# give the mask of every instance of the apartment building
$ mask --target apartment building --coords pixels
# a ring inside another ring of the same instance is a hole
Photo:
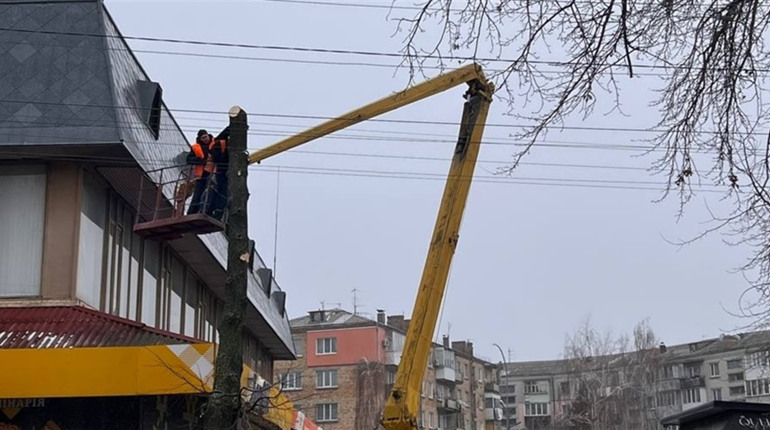
[[[588,357],[582,360],[561,360],[505,363],[500,369],[501,394],[504,407],[502,420],[503,428],[524,429],[594,428],[601,421],[601,428],[632,428],[659,429],[663,418],[715,401],[770,403],[770,330],[726,336],[667,347],[664,343],[652,350],[598,357]]]
[[[0,407],[0,427],[26,430],[45,428],[126,428],[159,429],[194,426],[202,403],[212,388],[218,330],[223,311],[227,239],[222,231],[197,235],[194,227],[173,241],[134,234],[134,223],[147,220],[138,214],[140,183],[157,184],[159,167],[178,165],[179,156],[189,151],[188,140],[164,103],[161,85],[151,80],[129,48],[102,1],[1,1],[0,6],[0,173]],[[245,315],[243,384],[255,393],[278,392],[270,385],[274,361],[295,359],[288,318],[284,309],[286,297],[256,252],[248,284],[249,301]],[[291,407],[276,408],[262,402],[255,407],[260,424],[255,428],[290,429],[294,418]],[[160,194],[159,204],[171,207],[169,194]],[[179,169],[168,168],[167,177],[179,177]]]
[[[276,362],[277,380],[282,381],[282,391],[304,415],[311,418],[326,430],[375,428],[378,423],[385,401],[394,382],[409,321],[398,315],[386,317],[385,312],[378,312],[375,320],[340,309],[310,311],[306,316],[290,320],[298,360],[291,362]],[[452,342],[445,336],[441,344],[434,344],[423,385],[420,415],[420,428],[449,430],[464,429],[478,430],[495,428],[502,413],[494,366],[474,356],[472,342]]]

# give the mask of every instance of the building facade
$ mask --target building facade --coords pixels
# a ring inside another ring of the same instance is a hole
[[[149,79],[101,1],[1,1],[0,6],[0,183],[0,370],[0,426],[7,428],[95,428],[97,422],[119,427],[157,429],[193,424],[198,417],[196,406],[211,391],[226,277],[227,237],[221,232],[199,235],[193,230],[171,241],[143,237],[133,232],[136,221],[146,220],[139,197],[141,183],[158,192],[159,167],[175,166],[190,149],[188,140],[164,103],[160,84]],[[256,253],[248,284],[249,303],[245,314],[243,383],[256,392],[270,391],[274,361],[295,359],[284,294]],[[291,429],[292,411],[260,404],[257,408],[269,428]],[[172,208],[171,195],[163,188],[159,203]],[[166,174],[179,176],[181,169],[170,167]]]
[[[502,422],[504,428],[520,430],[575,428],[594,429],[622,429],[627,428],[660,429],[663,418],[716,400],[761,403],[770,403],[770,330],[734,335],[728,335],[687,344],[668,346],[664,345],[650,350],[581,359],[506,363],[500,367],[500,390],[504,406]]]
[[[276,380],[282,382],[282,392],[293,401],[296,408],[326,430],[344,429],[377,428],[386,399],[394,383],[397,367],[401,360],[405,335],[409,322],[402,316],[386,316],[384,312],[379,312],[376,319],[369,319],[340,309],[311,311],[305,316],[291,320],[292,331],[298,358],[295,362],[276,362]],[[472,342],[451,342],[446,336],[441,344],[434,344],[423,385],[419,420],[420,428],[449,430],[466,429],[478,430],[499,428],[499,421],[502,411],[497,388],[495,367],[473,355]]]

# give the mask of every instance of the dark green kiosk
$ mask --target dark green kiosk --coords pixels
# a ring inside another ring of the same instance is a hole
[[[661,420],[663,427],[668,430],[676,429],[681,430],[770,430],[770,404],[720,401],[713,401],[667,417]]]

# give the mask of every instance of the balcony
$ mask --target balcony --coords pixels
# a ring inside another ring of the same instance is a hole
[[[437,382],[448,382],[454,384],[456,381],[456,373],[454,367],[442,366],[436,367],[436,378]]]
[[[658,387],[658,391],[666,391],[677,390],[681,389],[681,379],[668,379],[659,382]]]
[[[705,387],[705,378],[702,376],[692,376],[694,377],[680,378],[680,385],[681,389]]]
[[[437,402],[439,413],[453,413],[460,412],[461,407],[456,399],[444,399]]]
[[[500,388],[499,384],[495,383],[486,383],[484,388],[486,393],[500,393]]]
[[[396,365],[396,366],[400,363],[401,357],[403,351],[401,350],[386,350],[385,355],[385,364],[388,365]]]
[[[484,408],[484,417],[486,421],[503,421],[503,408]]]

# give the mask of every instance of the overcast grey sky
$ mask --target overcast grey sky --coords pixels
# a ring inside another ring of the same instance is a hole
[[[676,220],[678,202],[675,197],[655,204],[665,179],[644,171],[653,159],[637,149],[648,133],[570,130],[550,132],[512,178],[495,179],[491,173],[508,162],[517,148],[510,136],[522,122],[504,116],[508,106],[496,101],[492,106],[447,291],[438,333],[473,341],[478,355],[496,362],[501,358],[493,343],[510,350],[513,361],[561,358],[565,338],[589,315],[597,328],[629,333],[635,323],[647,317],[659,338],[670,345],[712,337],[746,322],[729,316],[721,307],[734,309],[746,281],[730,271],[744,262],[749,250],[724,246],[717,235],[680,249],[665,241],[695,235],[707,226],[706,202],[718,211],[720,194],[699,193],[680,222]],[[410,315],[457,132],[457,125],[368,122],[274,157],[250,170],[250,230],[264,259],[271,265],[277,248],[277,280],[287,294],[291,318],[326,304],[352,310],[355,288],[361,312],[372,314],[380,307],[390,314]],[[218,129],[227,124],[226,110],[237,104],[250,113],[250,148],[257,149],[318,122],[296,116],[336,116],[404,87],[407,75],[395,69],[399,58],[277,49],[246,49],[128,41],[152,79],[161,83],[169,109],[217,111],[219,115],[179,111],[174,114],[191,139],[198,128]],[[383,6],[389,1],[339,0],[333,6],[262,0],[221,2],[106,0],[107,7],[124,35],[285,47],[397,53],[403,44],[393,18],[408,12],[389,13],[388,8],[343,6],[338,3]],[[574,117],[568,125],[639,128],[653,126],[656,113],[647,106],[652,89],[661,87],[658,76],[641,76],[625,87],[625,115],[604,115],[601,109],[585,121]],[[390,114],[383,118],[458,123],[465,89],[460,87]],[[245,58],[218,58],[153,53],[144,51],[184,52]]]

